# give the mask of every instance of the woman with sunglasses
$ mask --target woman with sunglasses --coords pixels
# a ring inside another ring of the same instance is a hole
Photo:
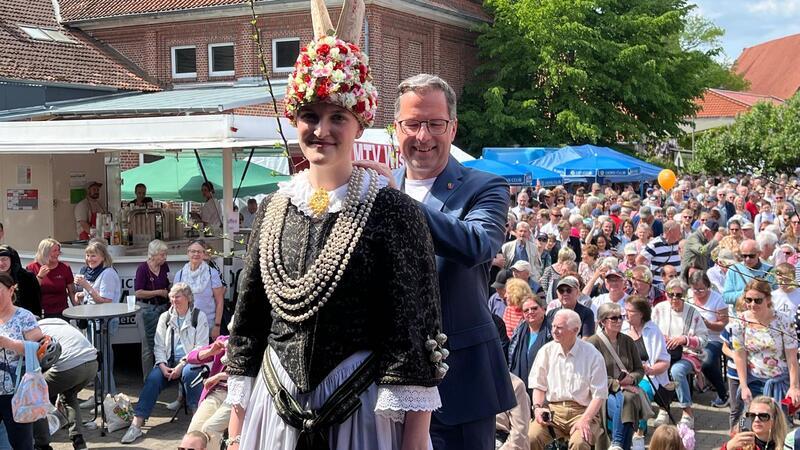
[[[782,237],[782,241],[792,245],[797,245],[799,241],[798,240],[800,237],[800,215],[794,213],[788,214],[788,220],[783,221],[788,225],[785,227],[785,231]],[[788,208],[787,204],[784,208]]]
[[[547,337],[543,325],[545,317],[545,304],[538,296],[531,296],[524,299],[522,306],[523,318],[512,334],[508,348],[509,371],[520,378],[527,387],[530,370],[535,359],[539,349],[547,343]]]
[[[607,402],[607,414],[611,422],[610,450],[630,450],[634,429],[638,425],[640,420],[650,418],[645,415],[643,401],[639,393],[638,383],[643,379],[644,371],[639,354],[633,339],[621,332],[623,321],[623,310],[619,305],[612,303],[605,303],[598,308],[597,317],[598,330],[596,334],[588,338],[588,342],[595,346],[603,357],[608,375],[609,395]]]
[[[788,432],[788,424],[777,403],[774,399],[764,396],[760,396],[753,399],[745,415],[745,420],[752,423],[751,430],[738,432],[726,443],[722,445],[721,450],[770,450],[780,448]]]
[[[795,405],[800,404],[800,393],[796,335],[789,318],[774,312],[772,300],[770,283],[755,279],[748,283],[739,301],[744,303],[746,309],[737,321],[733,323],[731,331],[735,365],[740,379],[741,398],[747,404],[754,396],[765,395],[779,401],[788,395]]]
[[[670,374],[677,385],[677,396],[679,404],[683,411],[680,422],[693,429],[694,425],[691,391],[688,378],[690,374],[701,373],[703,350],[708,340],[708,332],[701,315],[694,306],[685,303],[688,287],[679,277],[669,281],[665,288],[669,302],[663,302],[655,306],[653,310],[653,319],[666,339],[667,348],[671,358]]]

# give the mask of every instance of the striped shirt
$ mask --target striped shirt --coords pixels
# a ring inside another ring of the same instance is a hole
[[[662,275],[663,266],[669,265],[673,266],[680,271],[681,260],[678,243],[673,244],[669,244],[665,241],[663,235],[653,239],[646,245],[642,251],[642,256],[646,257],[650,262],[650,269],[653,274],[654,284],[659,284],[663,282]]]

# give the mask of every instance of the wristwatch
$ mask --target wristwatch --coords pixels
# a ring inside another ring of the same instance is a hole
[[[241,435],[241,434],[232,438],[226,439],[225,442],[226,446],[229,447],[233,444],[236,443],[236,444],[240,443]]]

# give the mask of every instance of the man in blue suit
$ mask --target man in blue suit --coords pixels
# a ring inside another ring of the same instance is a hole
[[[491,262],[503,244],[509,203],[508,187],[502,178],[466,168],[449,155],[450,146],[457,132],[456,97],[451,87],[439,77],[423,74],[406,79],[399,85],[399,96],[395,104],[395,124],[405,167],[394,171],[397,187],[420,202],[434,241],[441,296],[442,320],[450,351],[448,362],[450,369],[439,387],[443,407],[434,413],[431,420],[431,437],[435,449],[494,449],[495,415],[514,407],[516,402],[497,330],[486,306]]]

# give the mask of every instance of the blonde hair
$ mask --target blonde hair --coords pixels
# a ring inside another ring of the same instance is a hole
[[[528,284],[525,280],[515,278],[513,279],[509,279],[506,283],[506,298],[509,306],[521,307],[522,303],[529,297],[533,296],[533,292]]]
[[[780,447],[780,443],[784,442],[785,437],[788,432],[788,425],[783,410],[779,407],[777,403],[772,397],[762,396],[764,395],[753,398],[748,409],[748,413],[753,404],[762,404],[770,406],[770,414],[772,418],[771,440],[776,443],[776,447]]]
[[[183,282],[179,282],[174,284],[171,288],[169,293],[170,298],[176,294],[181,294],[185,296],[188,300],[188,304],[190,308],[194,306],[194,298],[193,293],[190,287],[187,283]]]
[[[51,251],[54,246],[62,246],[57,240],[50,238],[46,238],[41,240],[38,246],[37,251],[35,255],[35,261],[42,265],[46,265],[49,259],[49,255]]]
[[[650,450],[687,450],[684,446],[676,426],[664,424],[658,427],[653,434],[649,447]]]
[[[89,253],[100,255],[103,259],[103,267],[111,267],[113,264],[113,260],[107,249],[107,246],[99,240],[91,240],[87,246],[85,250],[85,255],[91,254]]]

